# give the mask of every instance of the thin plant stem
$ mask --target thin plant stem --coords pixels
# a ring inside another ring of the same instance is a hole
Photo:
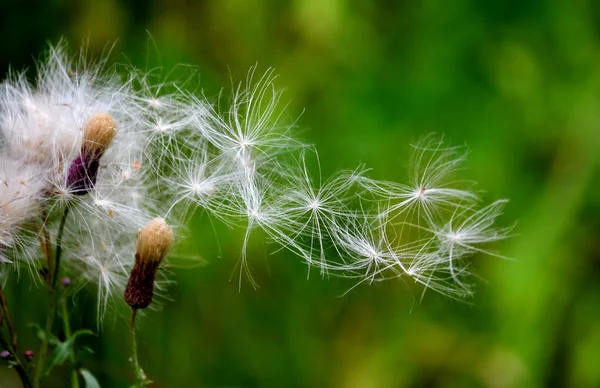
[[[49,266],[51,265],[51,261],[50,254],[45,234],[48,230],[44,230],[45,226],[42,226],[42,229],[38,231],[39,235],[38,236],[40,241],[40,245],[45,258],[46,258],[47,264]]]
[[[65,336],[65,341],[71,341],[72,333],[69,318],[69,312],[67,306],[67,300],[66,295],[63,294],[60,305],[63,322],[63,329]],[[79,388],[79,379],[78,370],[76,366],[76,357],[74,348],[73,344],[69,349],[69,357],[72,365],[71,372],[71,388]]]
[[[54,266],[52,275],[51,279],[51,286],[55,289],[59,273],[61,256],[62,250],[62,241],[64,230],[65,223],[70,209],[70,206],[67,204],[63,213],[59,227],[56,244],[56,250]]]
[[[36,367],[34,378],[34,384],[36,388],[40,388],[40,382],[42,378],[43,371],[45,367],[45,359],[47,355],[48,349],[49,339],[50,333],[52,329],[56,312],[56,304],[55,291],[51,284],[49,286],[49,303],[44,335],[42,339],[42,343],[40,349],[38,361]]]
[[[12,320],[9,310],[4,291],[0,283],[0,305],[4,319],[7,323],[8,329],[10,335],[12,348],[16,351],[17,347],[17,333]]]
[[[138,388],[143,388],[151,382],[147,378],[139,364],[137,348],[136,331],[136,318],[138,309],[132,308],[130,323],[130,334],[132,349],[132,357],[131,357],[136,379],[136,384],[134,385]]]
[[[46,359],[48,351],[50,333],[51,333],[56,313],[56,285],[60,268],[60,263],[62,248],[62,238],[67,217],[69,212],[70,207],[68,204],[65,208],[60,222],[56,245],[56,252],[53,265],[50,269],[48,286],[49,290],[49,303],[44,335],[42,339],[39,355],[34,377],[34,384],[35,388],[39,388],[45,367]]]
[[[26,369],[21,362],[10,342],[5,338],[4,334],[0,329],[0,346],[10,351],[13,358],[11,360],[13,366],[15,370],[18,374],[24,387],[27,388],[31,388],[33,387]]]
[[[42,212],[42,222],[41,227],[39,231],[39,235],[40,243],[42,250],[46,259],[49,271],[52,268],[53,264],[51,248],[51,243],[50,234],[47,225],[47,214],[46,209],[47,208],[43,207]],[[50,280],[45,279],[47,283]]]

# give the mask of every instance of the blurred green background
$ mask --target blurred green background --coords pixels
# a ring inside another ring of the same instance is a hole
[[[172,300],[161,312],[151,312],[140,322],[140,349],[143,366],[159,387],[475,387],[600,386],[600,208],[599,181],[600,139],[600,3],[591,0],[505,1],[457,0],[452,1],[262,0],[32,1],[0,0],[0,69],[31,67],[48,42],[66,37],[74,51],[86,41],[92,53],[101,53],[108,43],[117,41],[110,62],[128,62],[141,68],[172,67],[182,62],[199,67],[199,87],[210,97],[244,77],[249,67],[258,63],[259,69],[276,68],[278,86],[285,88],[290,120],[299,116],[297,136],[317,146],[324,174],[365,163],[373,168],[372,177],[405,181],[410,142],[432,131],[443,135],[450,144],[469,146],[470,156],[461,177],[477,181],[487,201],[505,197],[511,200],[500,223],[507,226],[517,221],[514,237],[494,247],[515,261],[476,256],[474,263],[478,275],[475,299],[463,304],[429,292],[420,302],[420,288],[394,281],[359,287],[341,298],[352,282],[310,276],[301,261],[255,239],[251,251],[259,290],[246,287],[238,292],[237,282],[229,282],[241,245],[241,232],[218,228],[216,236],[206,216],[192,220],[189,247],[209,263],[202,268],[175,270],[177,283],[171,290]],[[126,318],[109,320],[99,338],[87,342],[97,351],[86,363],[106,387],[126,387],[132,380]],[[47,296],[24,278],[7,286],[24,347],[38,348],[37,340],[26,330],[27,323],[43,321]],[[76,308],[84,326],[95,328],[93,293],[79,295]],[[0,387],[11,386],[14,376],[2,369]],[[51,386],[62,387],[63,369]]]

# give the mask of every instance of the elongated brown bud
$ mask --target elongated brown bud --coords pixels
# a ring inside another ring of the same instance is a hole
[[[84,130],[82,146],[80,153],[70,165],[67,175],[67,183],[72,193],[76,195],[84,195],[90,192],[94,188],[96,181],[100,164],[99,160],[110,145],[116,133],[117,124],[111,115],[103,113],[93,115],[88,121]]]
[[[135,261],[125,292],[125,301],[132,307],[138,309],[147,307],[152,302],[155,277],[160,264],[168,252],[173,242],[173,232],[163,218],[156,218],[151,221],[143,228],[139,232]]]

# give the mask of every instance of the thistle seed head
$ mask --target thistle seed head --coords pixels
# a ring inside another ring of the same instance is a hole
[[[95,186],[99,168],[99,160],[110,145],[116,133],[116,122],[110,114],[96,114],[88,120],[83,136],[83,141],[80,154],[76,158],[69,167],[67,178],[67,184],[73,194],[78,195],[84,195],[90,192]]]
[[[139,232],[137,250],[135,257],[135,263],[131,272],[125,292],[125,300],[131,307],[136,309],[148,307],[152,301],[154,284],[156,273],[160,264],[166,255],[173,242],[173,234],[172,230],[162,218],[156,218],[151,221],[143,228]]]

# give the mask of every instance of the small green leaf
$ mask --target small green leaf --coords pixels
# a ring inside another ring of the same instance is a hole
[[[75,365],[76,366],[80,366],[83,362],[85,358],[94,353],[93,349],[87,346],[86,346],[82,348],[77,352],[77,359]]]
[[[45,374],[48,375],[53,366],[58,365],[62,365],[66,360],[69,356],[71,348],[71,342],[59,342],[56,346],[53,353],[48,360]]]
[[[47,335],[49,344],[56,345],[60,343],[61,341],[55,336],[51,333],[47,334],[44,329],[43,329],[39,326],[35,324],[30,324],[30,326],[38,338],[43,342],[46,338]]]
[[[83,329],[77,331],[73,334],[69,340],[62,342],[55,337],[51,337],[49,341],[55,347],[54,351],[48,361],[47,367],[46,368],[45,375],[48,375],[51,369],[56,365],[61,365],[65,362],[72,352],[74,353],[76,352],[72,349],[75,345],[75,340],[82,336],[89,335],[94,335],[94,332],[88,329]]]
[[[85,369],[80,369],[80,373],[82,376],[85,382],[86,386],[86,388],[101,388],[99,383],[97,380],[89,370]]]
[[[61,341],[56,337],[52,335],[51,335],[48,341],[50,345],[56,346],[60,346],[63,342]]]
[[[83,330],[79,330],[72,334],[71,340],[74,342],[79,337],[87,335],[94,335],[96,334],[92,331],[88,329],[81,329]]]
[[[46,337],[45,331],[39,326],[35,324],[32,324],[31,327],[34,332],[38,338],[42,341],[44,341]]]

